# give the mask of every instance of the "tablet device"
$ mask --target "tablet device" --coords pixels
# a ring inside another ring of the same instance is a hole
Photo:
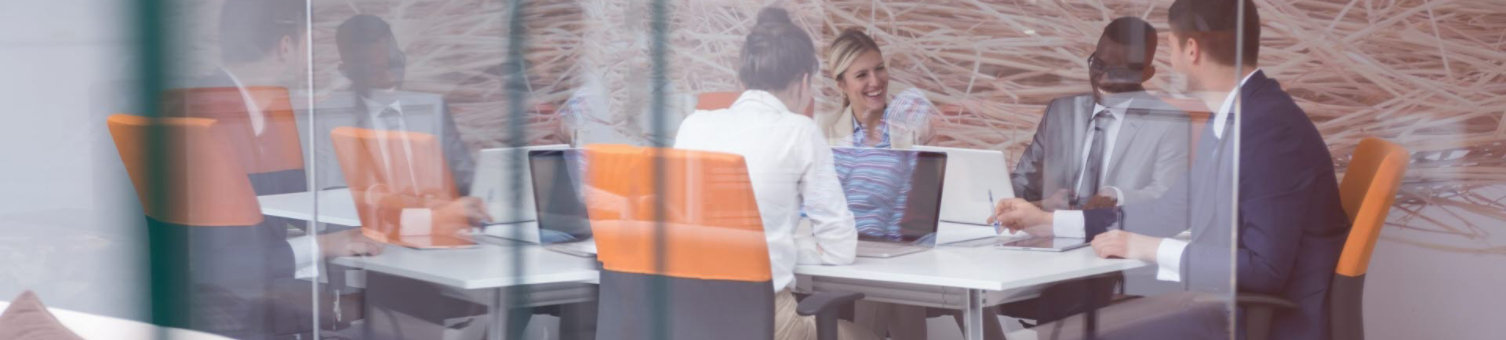
[[[998,248],[1005,249],[1011,249],[1041,251],[1060,252],[1088,246],[1089,244],[1085,238],[1060,237],[1032,237],[1028,238],[1005,241],[998,244]]]

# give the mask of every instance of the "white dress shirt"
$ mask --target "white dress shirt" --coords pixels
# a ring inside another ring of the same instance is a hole
[[[1104,134],[1105,142],[1104,146],[1106,150],[1102,151],[1103,160],[1101,164],[1102,169],[1098,171],[1100,183],[1107,177],[1107,169],[1113,156],[1112,151],[1127,110],[1131,105],[1132,99],[1126,99],[1112,104],[1106,107],[1101,104],[1095,103],[1093,110],[1090,114],[1094,115],[1106,109],[1113,118],[1108,122]],[[1088,158],[1093,141],[1089,139],[1083,143],[1080,167],[1086,168],[1088,162]],[[1101,189],[1108,189],[1115,194],[1118,204],[1123,204],[1123,194],[1119,188],[1111,186],[1104,186],[1098,190],[1100,194],[1106,193]],[[1080,187],[1087,171],[1080,171],[1072,188]],[[1097,122],[1090,116],[1087,131],[1091,132],[1096,128]],[[1087,136],[1093,136],[1090,132]]]
[[[1165,281],[1181,281],[1180,265],[1184,249],[1189,243],[1185,241],[1171,238],[1162,238],[1156,252],[1156,261],[1158,265],[1157,279]],[[1080,210],[1058,210],[1053,213],[1053,233],[1058,236],[1071,237],[1085,237],[1085,218]],[[1225,100],[1213,116],[1213,131],[1215,138],[1222,139],[1222,132],[1228,118],[1235,108],[1236,100],[1240,90],[1252,75],[1261,70],[1257,68],[1245,76],[1235,88],[1231,89]]]
[[[730,153],[744,156],[769,245],[773,283],[775,292],[786,289],[794,280],[794,267],[798,264],[851,264],[855,258],[857,239],[854,217],[848,209],[846,199],[836,175],[831,151],[812,118],[789,111],[778,98],[767,92],[756,90],[746,91],[727,109],[694,112],[681,123],[675,143],[676,148]],[[811,221],[814,240],[796,235],[802,209]]]

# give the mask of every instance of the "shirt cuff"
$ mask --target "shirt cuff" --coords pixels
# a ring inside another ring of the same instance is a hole
[[[1109,186],[1104,188],[1110,189],[1114,193],[1114,197],[1116,201],[1116,206],[1122,207],[1125,203],[1124,194],[1118,187]],[[1105,190],[1100,189],[1099,192],[1104,192]]]
[[[1059,237],[1085,238],[1085,219],[1082,211],[1078,210],[1058,210],[1053,212],[1053,223],[1052,228],[1054,236]]]
[[[315,235],[305,235],[287,239],[286,241],[290,246],[294,260],[295,278],[304,279],[315,277],[317,273],[316,258],[313,254],[317,254],[317,243]]]
[[[1156,261],[1158,265],[1157,280],[1177,282],[1181,281],[1180,272],[1181,268],[1180,264],[1183,252],[1188,243],[1184,241],[1168,238],[1162,238],[1156,253]]]
[[[401,211],[399,228],[401,236],[426,236],[432,234],[432,210],[425,208],[406,208]]]

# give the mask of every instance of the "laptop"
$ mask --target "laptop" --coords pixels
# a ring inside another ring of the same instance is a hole
[[[1006,156],[1002,151],[928,146],[916,146],[914,150],[941,152],[947,154],[946,181],[942,199],[941,216],[942,223],[937,244],[950,244],[993,237],[998,235],[987,222],[997,201],[1015,197],[1012,186]]]
[[[535,220],[492,224],[483,229],[482,234],[542,245],[547,249],[578,256],[595,256],[596,250],[586,206],[578,185],[582,176],[579,150],[532,150],[527,153],[530,193]]]
[[[943,187],[947,165],[947,154],[939,152],[865,148],[832,148],[837,174],[857,223],[859,237],[857,257],[889,258],[928,250],[935,246],[939,223]]]
[[[529,169],[529,152],[537,150],[562,150],[569,149],[569,145],[557,144],[555,145],[531,146],[512,148],[494,148],[481,150],[477,158],[476,170],[470,190],[470,195],[481,198],[485,204],[486,211],[494,223],[510,223],[537,220],[533,186]]]

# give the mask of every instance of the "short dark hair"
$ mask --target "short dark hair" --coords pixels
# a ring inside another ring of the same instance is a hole
[[[270,55],[284,37],[292,37],[296,42],[305,31],[306,10],[304,0],[227,0],[222,8],[219,27],[221,54],[221,60],[228,63],[260,61]]]
[[[738,71],[738,77],[746,89],[774,91],[784,90],[789,85],[804,76],[815,74],[819,67],[812,40],[806,32],[794,24],[786,10],[767,6],[758,13],[756,24],[746,38],[741,54],[741,65]]]
[[[351,53],[355,53],[354,48],[362,46],[367,46],[385,41],[391,43],[395,43],[395,37],[390,26],[384,19],[371,15],[364,14],[351,17],[338,26],[336,33],[336,46],[342,57],[346,56]]]
[[[1178,45],[1185,45],[1187,38],[1197,39],[1201,48],[1213,61],[1227,65],[1243,64],[1254,65],[1258,57],[1261,28],[1258,12],[1252,0],[1176,0],[1168,10],[1168,17],[1171,29],[1180,38]],[[1237,51],[1236,44],[1239,38],[1238,21],[1241,15],[1239,7],[1243,2],[1243,34],[1242,55]]]
[[[1105,27],[1101,39],[1107,39],[1112,42],[1125,47],[1125,59],[1131,69],[1143,70],[1145,66],[1153,63],[1155,51],[1158,43],[1157,31],[1151,24],[1137,17],[1126,16],[1114,19]]]

